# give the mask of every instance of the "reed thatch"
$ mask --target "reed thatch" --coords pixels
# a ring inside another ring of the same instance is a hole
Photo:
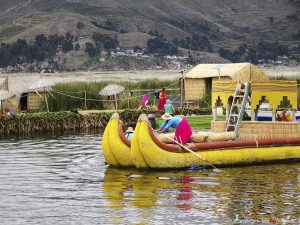
[[[32,90],[40,92],[43,91],[49,91],[53,89],[51,87],[55,85],[56,84],[51,81],[43,79],[39,79],[37,80],[34,83],[27,88],[30,90]]]
[[[247,63],[231,63],[227,64],[200,64],[196,66],[188,72],[185,76],[185,100],[197,100],[203,98],[207,90],[211,90],[211,86],[213,81],[223,82],[234,81],[248,82],[251,81],[265,81],[269,80],[268,75],[262,70],[254,65]]]
[[[0,100],[5,100],[10,98],[11,97],[15,95],[6,90],[0,90]]]
[[[114,84],[110,84],[108,85],[102,89],[99,93],[99,95],[104,96],[111,96],[119,94],[123,92],[124,92],[125,88],[125,87],[118,85]]]
[[[233,80],[239,80],[243,82],[247,82],[255,80],[258,81],[262,81],[269,80],[269,78],[267,74],[262,70],[257,67],[256,66],[249,63],[230,63],[228,64],[199,64],[186,74],[185,78],[202,78],[225,77],[229,77]]]

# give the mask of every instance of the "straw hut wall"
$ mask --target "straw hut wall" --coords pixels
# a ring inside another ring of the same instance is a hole
[[[260,69],[253,65],[249,63],[232,63],[230,64],[200,64],[195,67],[186,74],[185,79],[185,89],[184,91],[186,100],[198,100],[204,97],[205,93],[212,90],[212,83],[215,81],[225,82],[230,81],[239,81],[243,82],[256,81],[265,81],[269,79],[266,73]]]
[[[14,95],[2,102],[3,110],[7,110],[11,107],[15,112],[22,111],[37,111],[40,109],[40,105],[43,100],[44,93],[47,89],[42,88],[38,89],[39,95],[35,90],[29,89],[33,84],[37,82],[42,79],[38,76],[15,76],[11,75],[13,76],[8,77],[1,83],[0,88],[4,89],[8,91]]]

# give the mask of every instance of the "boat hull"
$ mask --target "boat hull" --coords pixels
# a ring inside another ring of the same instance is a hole
[[[120,120],[119,119],[119,115],[118,113],[114,113],[105,129],[102,141],[102,149],[105,160],[109,165],[114,166],[133,166],[133,164],[131,156],[131,141],[127,140],[123,132],[123,131]]]
[[[235,147],[223,149],[221,147],[218,149],[208,149],[210,150],[201,149],[195,150],[197,154],[206,160],[204,160],[194,154],[189,152],[179,151],[178,148],[172,148],[176,145],[168,145],[161,143],[154,137],[153,132],[149,127],[149,123],[146,116],[142,116],[138,122],[139,130],[136,134],[139,141],[138,146],[140,156],[144,159],[148,168],[181,168],[195,166],[206,166],[210,165],[227,166],[237,165],[267,163],[278,161],[296,159],[300,159],[300,138],[295,141],[299,143],[287,146],[272,146],[268,145],[264,146],[259,146]],[[138,163],[133,159],[134,166]]]

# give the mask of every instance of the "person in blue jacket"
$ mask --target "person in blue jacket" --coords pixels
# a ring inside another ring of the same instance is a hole
[[[172,128],[176,129],[179,125],[182,119],[182,118],[174,116],[174,117],[168,113],[166,113],[162,115],[162,119],[164,119],[164,121],[160,127],[159,132],[164,133],[168,132],[170,128]]]
[[[125,135],[128,140],[132,140],[133,135],[134,131],[132,127],[128,127],[128,128],[125,133]]]
[[[188,122],[185,118],[182,118],[175,116],[174,117],[169,114],[170,113],[166,113],[162,115],[162,119],[164,119],[165,120],[161,126],[160,125],[159,133],[164,133],[168,132],[170,128],[172,128],[176,129],[174,137],[174,140],[182,144],[187,143],[192,134],[192,131],[190,126]]]

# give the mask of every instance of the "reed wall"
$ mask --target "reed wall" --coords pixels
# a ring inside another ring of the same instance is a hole
[[[190,78],[186,78],[185,81],[185,99],[188,100],[198,100],[204,97],[205,92],[206,88],[206,83],[205,79],[198,79]]]
[[[38,95],[35,93],[29,93],[27,96],[27,110],[31,112],[35,112],[40,110],[40,105],[42,102],[42,98]],[[44,95],[42,92],[41,96]]]
[[[239,139],[242,140],[256,139],[271,138],[298,137],[298,123],[296,122],[278,122],[258,121],[242,121],[241,126],[239,134]],[[226,130],[226,121],[212,121],[211,124],[211,130],[214,132],[225,132]]]

